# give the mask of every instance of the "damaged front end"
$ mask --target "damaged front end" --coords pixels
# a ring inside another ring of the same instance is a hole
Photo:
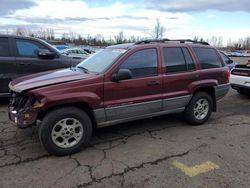
[[[37,117],[38,113],[38,109],[33,106],[37,104],[36,100],[33,96],[29,96],[24,94],[11,91],[11,96],[10,103],[8,107],[9,111],[8,110],[9,118],[9,119],[15,123],[19,128],[25,128],[36,124]]]

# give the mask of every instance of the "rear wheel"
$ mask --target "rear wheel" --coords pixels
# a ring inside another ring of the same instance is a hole
[[[203,92],[199,92],[195,94],[189,103],[184,112],[184,117],[187,122],[193,125],[198,125],[202,124],[207,121],[210,116],[212,112],[213,106],[213,102],[211,96],[207,93]]]
[[[43,119],[41,124],[39,128],[39,137],[42,144],[49,153],[55,155],[66,155],[74,153],[80,150],[84,146],[88,144],[91,138],[92,134],[92,125],[91,121],[89,117],[85,112],[80,109],[73,107],[66,107],[64,108],[60,108],[52,111],[47,114]]]

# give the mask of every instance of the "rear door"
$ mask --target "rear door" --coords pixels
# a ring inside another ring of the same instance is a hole
[[[18,71],[18,76],[21,76],[25,75],[44,71],[66,67],[57,55],[56,56],[55,58],[51,59],[43,59],[38,57],[37,54],[37,50],[40,49],[46,49],[50,51],[52,51],[44,45],[36,41],[32,40],[16,38],[13,42],[14,43],[15,53],[17,63]]]
[[[163,82],[163,111],[175,112],[182,111],[185,107],[191,98],[192,97],[190,93],[190,88],[194,87],[194,85],[199,83],[199,71],[196,70],[196,66],[188,48],[186,47],[163,47],[163,56],[164,60],[163,61],[165,66]]]
[[[8,85],[10,81],[16,77],[16,73],[17,69],[15,59],[13,55],[13,50],[12,52],[11,47],[9,37],[0,37],[0,84],[0,95],[4,95],[8,93],[9,91]]]
[[[110,75],[105,78],[104,87],[104,104],[106,113],[107,121],[129,119],[136,117],[150,114],[155,113],[161,111],[162,107],[162,76],[159,72],[158,52],[156,48],[149,48],[136,51],[129,54],[128,58],[123,61],[115,72],[121,69],[129,69],[132,73],[132,79],[124,80],[116,82],[110,80]]]

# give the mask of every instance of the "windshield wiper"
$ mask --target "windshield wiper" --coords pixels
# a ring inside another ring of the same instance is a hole
[[[89,70],[86,68],[81,66],[77,66],[77,68],[82,69],[85,73],[89,73]]]

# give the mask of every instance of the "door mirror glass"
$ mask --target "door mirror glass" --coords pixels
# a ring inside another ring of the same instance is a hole
[[[46,59],[51,59],[55,57],[55,53],[53,52],[48,51],[50,50],[44,49],[38,49],[37,51],[37,55],[39,58]]]
[[[225,62],[228,64],[234,63],[233,62],[233,60],[229,59]]]
[[[118,72],[113,74],[111,78],[111,80],[116,82],[121,80],[125,80],[132,79],[132,72],[128,69],[120,69]]]

